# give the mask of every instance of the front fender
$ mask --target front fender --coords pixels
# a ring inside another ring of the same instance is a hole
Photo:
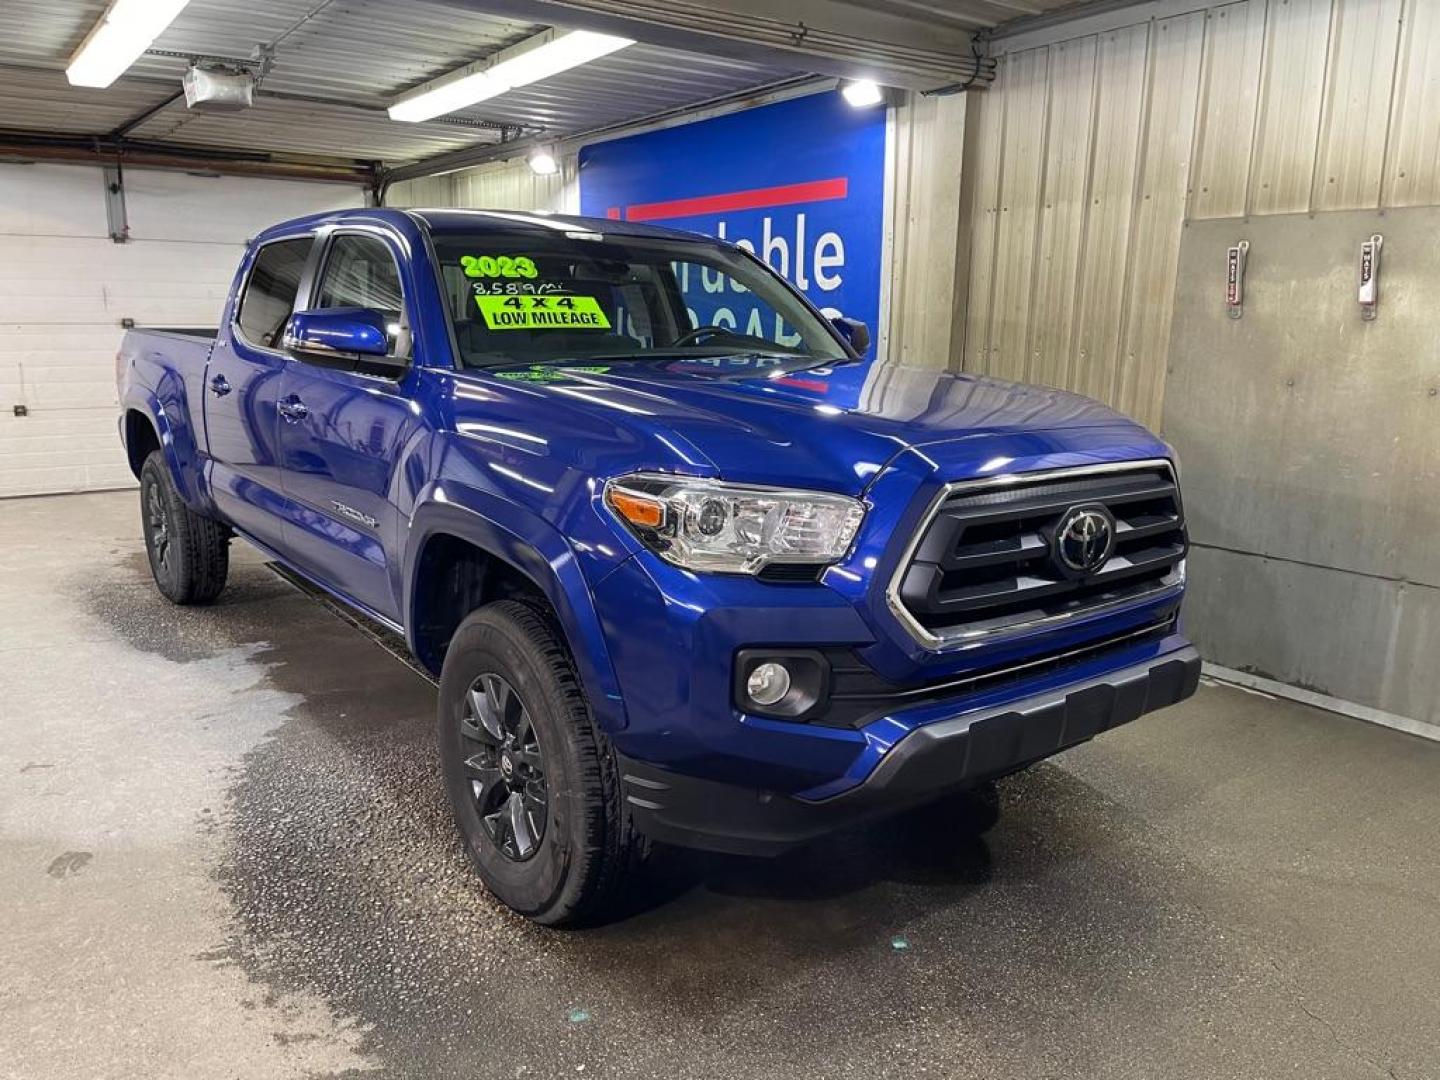
[[[438,534],[453,534],[501,560],[536,584],[557,614],[597,723],[607,732],[621,731],[627,723],[619,686],[588,583],[568,542],[556,528],[529,510],[478,489],[449,481],[427,487],[413,516],[403,556],[407,644],[418,655],[415,630],[422,622],[415,608],[420,555],[429,539]]]

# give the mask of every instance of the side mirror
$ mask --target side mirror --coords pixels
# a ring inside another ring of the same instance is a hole
[[[391,337],[385,315],[373,309],[354,307],[339,307],[296,312],[290,318],[283,340],[284,349],[298,358],[325,361],[363,359],[385,363],[404,364],[403,360],[390,357]]]
[[[832,324],[857,355],[863,356],[869,348],[871,343],[871,336],[867,325],[862,321],[842,316],[836,316],[831,319]]]

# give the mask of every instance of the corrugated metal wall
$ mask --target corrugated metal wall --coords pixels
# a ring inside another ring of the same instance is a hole
[[[569,213],[579,212],[577,152],[572,148],[559,156],[560,171],[550,176],[538,176],[523,158],[490,164],[446,174],[397,183],[387,192],[386,205],[401,207],[456,207],[519,210],[546,210]]]
[[[994,90],[975,95],[971,252],[963,350],[963,368],[1080,390],[1155,425],[1160,423],[1180,235],[1184,219],[1440,204],[1440,4],[1435,0],[1245,0],[1004,53]]]
[[[959,316],[965,252],[959,246],[962,230],[962,170],[956,166],[964,154],[966,103],[964,95],[929,97],[912,95],[891,114],[891,156],[887,167],[891,197],[885,226],[891,265],[889,290],[881,309],[882,326],[878,328],[879,355],[894,364],[944,369],[959,348]]]

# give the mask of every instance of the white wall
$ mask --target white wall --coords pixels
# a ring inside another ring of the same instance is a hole
[[[114,360],[127,316],[142,325],[211,326],[217,324],[230,281],[246,240],[269,224],[304,213],[363,204],[363,190],[347,185],[246,178],[223,178],[131,169],[125,175],[131,241],[118,245],[109,239],[101,169],[81,166],[0,164],[0,497],[124,486],[133,483],[117,438]],[[29,416],[14,417],[15,405],[25,405]]]

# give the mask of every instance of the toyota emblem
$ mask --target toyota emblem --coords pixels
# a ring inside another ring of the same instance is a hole
[[[1061,518],[1054,535],[1054,555],[1062,569],[1073,575],[1091,574],[1102,568],[1112,554],[1115,538],[1114,519],[1102,505],[1071,507]]]

